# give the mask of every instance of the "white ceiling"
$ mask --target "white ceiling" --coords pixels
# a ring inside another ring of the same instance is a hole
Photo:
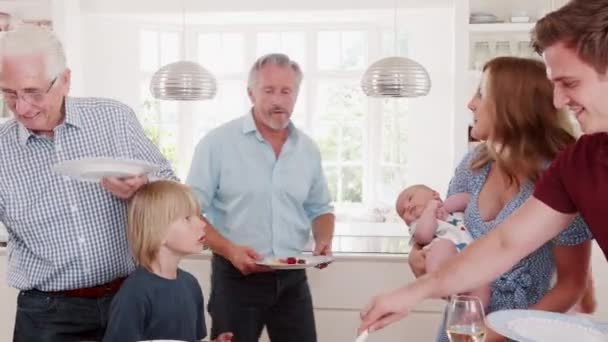
[[[81,0],[80,5],[83,12],[89,13],[124,14],[169,13],[182,11],[182,4],[188,12],[240,12],[312,10],[340,10],[349,9],[353,10],[372,9],[394,9],[396,3],[399,8],[422,8],[451,7],[455,1],[464,1],[462,0],[299,0],[206,0],[202,1],[198,0],[171,0]]]

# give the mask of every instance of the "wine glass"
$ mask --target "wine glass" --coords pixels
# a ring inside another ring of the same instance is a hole
[[[480,299],[472,296],[457,295],[452,297],[446,307],[445,318],[446,332],[451,342],[483,342],[486,334],[484,322],[484,310]]]

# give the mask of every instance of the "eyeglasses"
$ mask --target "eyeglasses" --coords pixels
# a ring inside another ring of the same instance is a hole
[[[12,105],[16,103],[19,98],[31,105],[36,105],[41,103],[57,81],[58,77],[55,77],[50,84],[46,90],[38,89],[28,89],[24,91],[20,94],[17,92],[12,90],[4,89],[1,90],[3,98],[7,104]]]

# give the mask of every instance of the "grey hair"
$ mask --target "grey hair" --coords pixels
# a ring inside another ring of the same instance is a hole
[[[293,61],[286,54],[278,53],[271,53],[262,56],[258,58],[251,68],[249,74],[248,83],[248,87],[250,89],[256,85],[259,71],[264,65],[270,64],[279,66],[284,67],[290,67],[296,74],[296,89],[299,89],[299,87],[303,78],[303,74],[300,67],[297,62]]]
[[[10,31],[7,31],[0,39],[0,61],[7,56],[28,56],[38,54],[42,54],[45,58],[47,78],[54,78],[67,69],[65,52],[62,44],[54,33],[50,29],[31,24],[23,24]]]

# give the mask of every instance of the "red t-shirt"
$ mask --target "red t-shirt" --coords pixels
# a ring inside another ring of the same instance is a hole
[[[588,225],[604,254],[608,259],[608,134],[604,133],[595,134],[582,136],[577,142],[560,153],[553,163],[543,174],[535,187],[534,197],[535,197],[555,210],[564,213],[579,213]]]

